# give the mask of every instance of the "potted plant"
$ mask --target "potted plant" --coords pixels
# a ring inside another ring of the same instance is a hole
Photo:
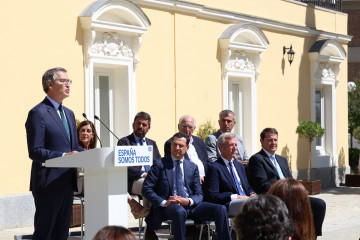
[[[302,121],[298,127],[296,129],[296,133],[300,135],[299,136],[304,138],[308,141],[309,145],[309,153],[307,165],[307,180],[302,182],[305,187],[308,191],[310,195],[319,194],[321,191],[321,181],[319,180],[310,180],[310,172],[311,166],[312,152],[311,152],[313,140],[317,137],[321,137],[325,134],[325,129],[321,127],[319,123],[311,121]]]
[[[211,134],[215,133],[217,130],[213,125],[213,123],[209,120],[206,121],[206,122],[200,125],[198,129],[197,136],[203,139],[204,142],[206,138],[206,137]]]
[[[360,150],[356,148],[349,148],[349,166],[350,164],[352,174],[346,174],[345,177],[345,185],[351,187],[360,187],[360,174],[359,168],[360,170],[360,165],[359,156]],[[357,141],[358,139],[358,143],[360,143],[360,126],[354,129],[352,134]]]

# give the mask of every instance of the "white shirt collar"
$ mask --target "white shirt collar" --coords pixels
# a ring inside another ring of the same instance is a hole
[[[263,148],[262,148],[269,158],[272,156],[276,157],[275,156],[275,154],[271,155],[273,154],[271,154]]]
[[[50,97],[48,96],[46,96],[48,99],[53,105],[56,110],[58,110],[58,109],[60,105],[59,103],[58,103]]]
[[[135,135],[135,133],[133,133],[133,135],[135,139],[136,143],[140,143],[141,139],[140,141],[140,138]],[[145,136],[142,140],[144,144],[146,142],[145,138],[146,140]]]
[[[228,159],[223,158],[223,156],[221,156],[221,157],[227,167],[229,164],[229,162],[233,162],[233,158],[231,161],[226,160]]]
[[[175,161],[179,161],[179,160],[177,160],[172,154],[171,156],[172,159],[175,163]],[[184,158],[180,159],[180,162],[181,164],[183,162]]]

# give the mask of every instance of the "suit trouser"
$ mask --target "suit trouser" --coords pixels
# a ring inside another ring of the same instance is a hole
[[[134,181],[132,187],[132,193],[138,195],[142,196],[142,188],[145,178],[141,178],[139,179]],[[147,199],[143,197],[143,206],[147,208],[150,208],[151,207],[150,203],[146,200]]]
[[[214,221],[216,226],[217,231],[222,240],[231,240],[229,229],[229,225],[227,211],[225,206],[217,204],[205,202],[202,202],[197,205],[192,207],[183,207],[179,205],[174,204],[170,205],[164,209],[165,218],[172,220],[172,231],[174,235],[175,240],[185,240],[186,230],[185,222],[187,218],[197,221],[201,222],[206,221]]]
[[[36,211],[35,210],[33,240],[67,240],[69,233],[69,228],[71,216],[73,201],[73,188],[69,187],[68,189],[61,191],[52,193],[45,192],[37,193],[33,193]]]
[[[309,197],[313,214],[314,224],[314,225],[316,236],[322,236],[322,225],[325,217],[326,209],[326,204],[324,200],[312,197]]]

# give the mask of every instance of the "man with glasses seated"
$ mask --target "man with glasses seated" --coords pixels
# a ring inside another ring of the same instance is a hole
[[[189,150],[185,154],[185,158],[196,164],[198,166],[201,184],[204,184],[206,173],[208,169],[208,156],[205,145],[202,139],[192,135],[196,127],[196,121],[192,116],[188,115],[183,115],[179,120],[178,128],[179,132],[185,133],[190,139]],[[165,142],[164,147],[165,156],[171,155],[171,146],[172,138],[171,138]],[[203,186],[204,191],[204,185]]]
[[[236,123],[235,114],[232,110],[224,110],[219,113],[219,118],[218,122],[221,129],[207,137],[205,143],[208,154],[209,160],[211,162],[215,162],[219,158],[221,154],[217,144],[217,140],[222,133],[231,132],[234,127]],[[237,135],[237,149],[235,159],[244,165],[248,163],[249,158],[242,138]]]

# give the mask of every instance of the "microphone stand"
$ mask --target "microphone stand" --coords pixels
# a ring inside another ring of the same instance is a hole
[[[120,139],[105,125],[100,119],[97,115],[94,115],[94,118],[99,121],[100,121],[101,124],[111,133],[112,133],[113,136],[118,140]]]

